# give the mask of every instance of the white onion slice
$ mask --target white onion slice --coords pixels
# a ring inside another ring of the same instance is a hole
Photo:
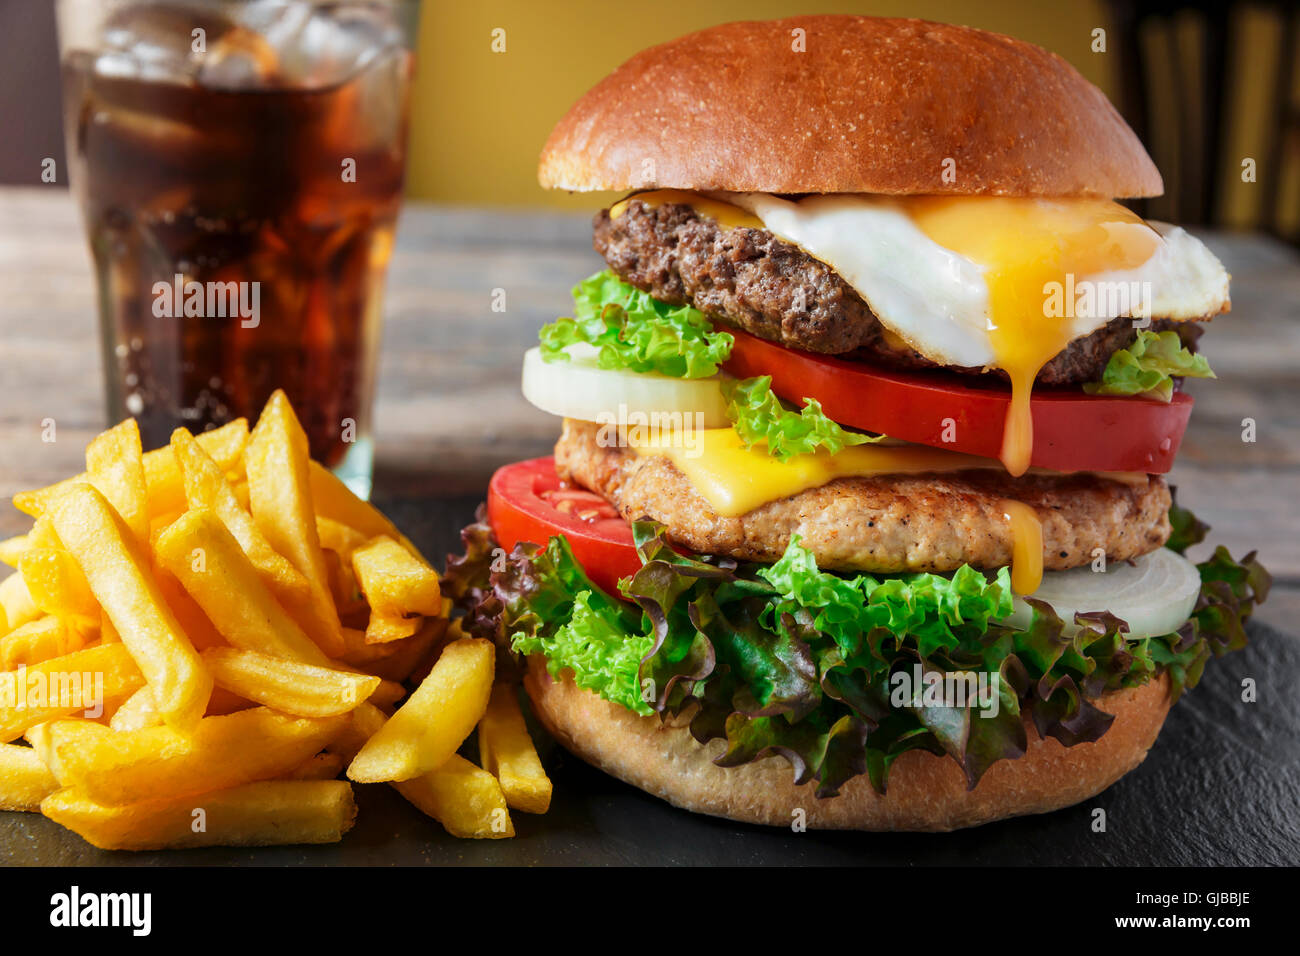
[[[535,406],[554,415],[587,421],[624,424],[619,415],[680,415],[688,428],[696,427],[695,413],[702,413],[701,428],[717,428],[730,426],[718,376],[701,379],[680,379],[657,374],[601,369],[596,364],[597,349],[584,344],[567,347],[570,361],[549,363],[542,358],[539,346],[525,352],[522,375],[523,396]]]
[[[1066,632],[1072,635],[1078,630],[1073,621],[1075,612],[1108,611],[1128,623],[1130,637],[1160,636],[1177,630],[1189,617],[1200,589],[1201,579],[1195,565],[1172,550],[1161,548],[1135,560],[1134,565],[1124,562],[1108,563],[1104,572],[1096,572],[1089,566],[1044,574],[1041,586],[1030,596],[1049,604],[1066,624]],[[1005,621],[1012,626],[1023,628],[1029,625],[1032,612],[1028,605],[1017,596],[1013,614]]]

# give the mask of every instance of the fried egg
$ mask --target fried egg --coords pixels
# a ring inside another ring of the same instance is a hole
[[[862,296],[884,327],[920,354],[939,364],[1003,369],[1012,382],[1012,401],[1004,434],[1002,461],[1014,476],[1025,472],[1033,446],[1029,396],[1039,369],[1073,342],[1119,317],[1132,316],[1139,326],[1149,318],[1194,319],[1216,314],[1228,308],[1228,273],[1205,245],[1179,227],[1147,222],[1117,203],[1099,199],[838,195],[815,196],[796,201],[763,194],[719,194],[713,197],[743,209],[772,233],[829,265]]]

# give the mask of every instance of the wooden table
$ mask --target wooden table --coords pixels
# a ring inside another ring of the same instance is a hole
[[[518,389],[519,360],[541,324],[568,311],[571,284],[602,266],[590,245],[589,217],[410,205],[404,213],[390,275],[376,410],[377,454],[376,494],[389,502],[478,494],[499,463],[547,453],[557,431],[556,420],[524,403]],[[1279,583],[1260,617],[1289,633],[1300,633],[1300,270],[1300,260],[1290,248],[1259,237],[1218,235],[1207,239],[1233,275],[1234,312],[1216,321],[1203,343],[1220,380],[1190,385],[1199,402],[1172,477],[1182,501],[1215,527],[1211,538],[1238,553],[1257,547]],[[0,188],[0,537],[23,531],[29,521],[7,505],[13,492],[46,484],[80,470],[85,442],[104,426],[101,371],[90,264],[76,208],[65,191]],[[1242,443],[1242,419],[1256,420],[1257,442]],[[41,442],[42,419],[57,422],[56,442]],[[506,312],[491,311],[492,293],[506,290]]]

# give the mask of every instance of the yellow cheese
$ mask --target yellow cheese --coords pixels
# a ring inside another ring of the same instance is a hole
[[[1041,523],[1034,509],[1023,503],[1009,499],[1002,499],[998,504],[1011,526],[1013,537],[1011,572],[1012,591],[1020,595],[1027,595],[1037,591],[1042,582],[1043,566],[1043,537]]]
[[[759,219],[738,206],[703,196],[698,193],[681,190],[664,189],[634,194],[614,204],[610,209],[610,219],[618,219],[623,213],[632,199],[638,200],[652,207],[670,204],[683,204],[691,206],[698,214],[712,219],[729,228],[746,228],[763,229],[763,224]]]
[[[662,454],[673,462],[720,517],[737,517],[770,502],[785,498],[843,477],[861,477],[885,474],[906,474],[1003,467],[997,460],[919,445],[891,446],[855,445],[833,455],[825,451],[795,456],[783,462],[771,457],[763,447],[745,448],[739,434],[731,428],[697,430],[689,442],[671,437],[648,438],[631,443],[638,454]]]
[[[669,459],[720,517],[739,517],[764,505],[827,484],[837,478],[948,472],[977,469],[1003,469],[1002,463],[993,459],[918,445],[876,445],[852,446],[834,454],[825,451],[795,456],[783,462],[771,457],[763,447],[746,448],[734,428],[699,430],[688,436],[674,433],[652,433],[643,437],[625,436],[636,455],[661,455]],[[1043,572],[1043,537],[1041,524],[1033,508],[1012,499],[1002,499],[997,503],[1010,524],[1013,536],[1012,585],[1016,594],[1031,594],[1039,588]],[[1148,482],[1148,476],[1140,473],[1109,472],[1093,473],[1100,479],[1141,486]],[[1051,474],[1048,470],[1035,468],[1030,473]]]

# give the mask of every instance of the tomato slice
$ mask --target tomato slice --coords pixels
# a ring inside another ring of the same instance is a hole
[[[951,373],[886,371],[869,365],[789,349],[729,327],[736,341],[724,369],[740,378],[771,374],[773,391],[782,398],[799,404],[805,397],[818,400],[827,416],[842,424],[908,441],[993,458],[998,457],[1010,394],[1009,386],[964,385]],[[1170,471],[1194,404],[1190,395],[1175,393],[1170,403],[1134,397],[1113,397],[1040,389],[1034,391],[1031,402],[1034,431],[1032,465],[1057,471],[1126,471],[1158,474]]]
[[[518,542],[530,542],[543,547],[557,533],[565,536],[576,558],[593,582],[612,595],[617,596],[617,581],[640,570],[641,562],[635,548],[631,527],[606,500],[588,490],[565,486],[555,471],[554,458],[547,456],[503,466],[491,478],[488,494],[488,519],[500,544],[510,551]]]

